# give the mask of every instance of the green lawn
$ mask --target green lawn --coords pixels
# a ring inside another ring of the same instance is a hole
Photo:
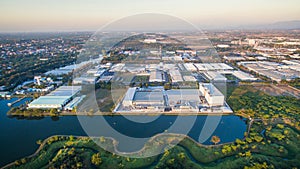
[[[243,140],[238,140],[235,142],[222,145],[212,146],[204,146],[197,143],[189,138],[185,138],[177,145],[169,150],[165,150],[162,154],[150,157],[141,158],[125,157],[106,151],[98,146],[95,141],[107,150],[113,150],[114,148],[112,140],[102,137],[93,139],[86,137],[77,138],[61,136],[56,136],[49,138],[41,151],[34,157],[16,161],[12,168],[68,168],[160,168],[243,168],[247,166],[251,167],[256,166],[265,166],[279,168],[291,168],[300,166],[300,141],[299,131],[284,125],[283,126],[277,125],[273,126],[268,124],[266,126],[259,123],[255,123],[253,128],[250,133],[249,139]],[[172,145],[174,140],[182,138],[182,136],[170,135],[160,135],[145,145],[145,149],[139,153],[142,156],[152,151],[162,151],[166,145]],[[96,165],[91,160],[94,154],[99,154],[100,163]],[[260,130],[267,128],[265,136],[259,134]]]

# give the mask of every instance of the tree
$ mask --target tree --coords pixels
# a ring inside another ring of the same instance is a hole
[[[105,139],[102,135],[100,138],[100,142],[103,143],[105,142]]]
[[[101,160],[100,155],[98,152],[97,154],[93,154],[91,160],[92,164],[97,165],[95,166],[99,166],[102,162],[102,158]]]
[[[16,159],[15,164],[17,166],[21,165],[21,163],[18,159],[17,161]]]
[[[54,108],[50,109],[50,113],[49,111],[50,115],[51,116],[56,116],[57,114],[57,109]]]
[[[217,136],[212,136],[211,141],[213,143],[216,145],[217,144],[220,142],[220,138]]]
[[[36,99],[40,96],[39,95],[38,93],[34,93],[33,95],[34,99]]]
[[[37,140],[36,142],[39,146],[40,144],[41,146],[42,142],[41,140]]]
[[[185,159],[186,157],[184,153],[180,153],[176,155],[181,159]]]
[[[261,142],[263,139],[263,137],[259,136],[254,136],[254,140],[257,142]]]
[[[246,153],[245,151],[245,156],[247,157],[251,157],[251,151],[247,151]]]
[[[69,138],[70,141],[73,141],[74,140],[74,136],[70,135]]]
[[[93,115],[94,114],[94,110],[95,109],[91,108],[88,113],[88,115]]]
[[[140,82],[138,86],[141,88],[143,87],[143,84],[141,83]]]
[[[252,139],[248,137],[247,136],[246,140],[248,143],[252,143]]]
[[[171,87],[170,83],[166,83],[164,86],[165,91],[166,90],[170,90],[171,88]]]
[[[21,158],[21,163],[24,164],[28,161],[24,158],[22,160]]]
[[[285,126],[281,124],[277,124],[277,126],[279,129],[283,129],[284,127]]]

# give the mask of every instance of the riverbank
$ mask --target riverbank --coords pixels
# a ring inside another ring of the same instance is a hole
[[[110,153],[115,154],[115,158],[121,158],[119,157],[128,158],[144,158],[153,157],[157,158],[159,154],[169,152],[164,148],[167,146],[171,149],[177,145],[173,143],[176,142],[180,146],[181,146],[189,151],[190,157],[194,154],[190,154],[192,149],[196,147],[203,152],[194,157],[196,161],[205,163],[214,161],[220,158],[223,158],[223,156],[217,156],[213,159],[204,155],[216,151],[221,151],[223,145],[230,144],[230,143],[221,144],[217,145],[204,145],[195,141],[188,136],[180,134],[171,134],[161,133],[163,134],[158,134],[149,139],[143,148],[138,151],[134,152],[122,152],[118,151],[118,146],[119,142],[113,138],[109,137],[93,137],[79,136],[59,135],[53,136],[46,139],[41,143],[39,147],[34,154],[29,156],[25,157],[19,161],[18,160],[7,165],[3,167],[3,169],[10,168],[16,168],[21,167],[31,166],[34,161],[40,157],[46,149],[51,149],[51,144],[60,142],[64,143],[60,145],[74,148],[78,147],[78,148],[82,147],[82,144],[77,144],[80,142],[87,144],[92,142],[96,142],[90,147],[91,149],[104,151],[109,149]],[[27,162],[23,163],[22,164],[22,160],[25,161]],[[46,159],[50,161],[50,159]]]
[[[124,115],[129,116],[127,115],[140,116],[153,116],[168,115],[175,116],[173,115],[180,116],[185,116],[204,115],[202,116],[213,115],[217,116],[224,115],[231,115],[234,113],[228,112],[191,112],[187,111],[177,112],[161,112],[157,113],[151,112],[124,112],[120,113],[106,112],[92,112],[94,113],[86,112],[78,112],[62,111],[58,113],[52,113],[48,111],[50,110],[36,109],[24,109],[22,110],[18,108],[15,108],[10,110],[7,114],[8,116],[17,117],[43,117],[64,116],[107,116],[105,115],[113,116],[117,116]]]

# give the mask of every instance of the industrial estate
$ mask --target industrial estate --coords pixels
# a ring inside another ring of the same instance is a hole
[[[93,68],[88,70],[85,75],[73,79],[73,86],[61,86],[44,96],[39,97],[28,104],[28,109],[55,109],[71,111],[84,99],[85,95],[80,94],[81,89],[86,85],[102,82],[108,83],[115,80],[122,82],[123,79],[118,78],[114,78],[114,74],[121,72],[129,72],[135,74],[130,82],[130,85],[120,102],[116,104],[113,112],[117,113],[132,112],[139,112],[143,113],[152,112],[198,112],[207,113],[211,112],[216,113],[232,113],[230,107],[226,104],[224,95],[220,91],[212,82],[219,83],[226,83],[224,72],[230,74],[234,74],[242,80],[257,80],[251,75],[244,72],[235,70],[231,67],[223,63],[202,63],[194,64],[190,63],[178,64],[161,64],[157,65],[141,65],[137,66],[121,64],[112,64],[98,65]],[[149,86],[140,86],[139,79],[144,79],[143,83]],[[35,83],[41,83],[40,77],[35,77]],[[59,72],[51,72],[56,74]],[[241,72],[238,74],[235,72]]]
[[[266,78],[276,82],[289,81],[296,79],[300,77],[300,62],[297,60],[284,60],[280,63],[265,59],[267,54],[260,56],[255,56],[256,61],[248,57],[234,56],[224,56],[224,60],[228,63],[214,61],[203,63],[205,57],[211,57],[207,49],[193,49],[188,47],[194,44],[184,44],[180,38],[180,34],[174,34],[178,39],[159,34],[136,34],[118,43],[112,48],[96,57],[94,57],[74,65],[69,65],[45,72],[42,76],[34,76],[33,82],[38,88],[33,87],[29,88],[26,82],[16,88],[15,94],[34,93],[39,93],[40,96],[35,99],[26,106],[26,109],[54,109],[58,112],[67,111],[71,111],[76,112],[80,102],[84,102],[87,92],[80,92],[89,85],[95,86],[97,92],[97,86],[106,85],[112,91],[111,84],[117,84],[122,88],[127,89],[115,101],[102,96],[97,100],[108,100],[106,106],[105,110],[114,113],[165,113],[234,113],[226,101],[226,84],[229,82],[259,82]],[[252,45],[258,50],[271,51],[264,48],[257,47],[260,41],[251,38],[246,45]],[[63,77],[74,72],[71,79],[67,79],[70,86],[65,85]],[[216,47],[223,50],[230,47],[226,44],[218,44]],[[5,92],[0,93],[5,97],[10,95]],[[184,36],[186,39],[195,37]],[[232,40],[230,44],[236,44]],[[231,63],[233,59],[236,63]]]
[[[27,36],[27,40],[17,40],[6,34],[8,40],[1,40],[1,56],[0,102],[4,109],[1,119],[6,126],[0,129],[5,136],[1,145],[3,162],[4,168],[184,168],[299,168],[300,92],[299,31],[278,32],[264,31],[243,33],[238,31],[207,32],[208,39],[195,33],[184,34],[177,32],[167,36],[162,33],[136,33],[116,43],[112,38],[107,38],[108,42],[102,44],[115,44],[111,46],[99,47],[95,37],[85,33],[74,33],[58,35],[43,35],[37,40]],[[123,140],[116,137],[107,128],[106,124],[118,133],[135,138],[149,138],[149,142],[143,143],[140,151],[120,154],[105,149],[118,151]],[[206,119],[220,118],[220,122],[213,133],[203,142],[198,141],[202,133],[212,128],[205,128]],[[145,155],[153,153],[156,150],[163,154],[145,158],[122,157],[123,154]],[[93,138],[86,137],[87,134],[79,120],[86,124],[96,125],[100,127],[91,127]],[[171,127],[177,119],[182,119],[178,131],[171,131]],[[157,119],[147,123],[139,123],[128,119],[148,120]],[[32,156],[24,157],[37,148],[36,142],[41,147]],[[180,129],[192,124],[191,130],[184,133]],[[169,150],[165,148],[173,145],[179,139],[178,145]],[[197,41],[202,45],[187,43]],[[110,37],[114,37],[118,34],[114,32]],[[195,122],[189,123],[192,117]],[[210,38],[212,43],[206,43]],[[79,136],[69,136],[74,133]],[[17,58],[25,59],[20,62]],[[22,120],[18,124],[15,120]],[[100,123],[99,119],[106,120]],[[24,140],[21,145],[19,140]]]

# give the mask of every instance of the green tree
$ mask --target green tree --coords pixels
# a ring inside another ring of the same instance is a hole
[[[285,128],[283,127],[285,126],[281,124],[277,124],[277,127],[281,129]]]
[[[99,166],[102,162],[102,160],[99,153],[95,154],[93,154],[91,160],[92,164],[93,164],[97,166]]]
[[[261,142],[263,139],[263,137],[259,136],[254,136],[254,140],[257,142]]]
[[[50,116],[56,116],[57,114],[57,109],[52,108],[52,110],[51,108],[49,114],[50,112]]]
[[[147,83],[145,83],[145,87],[148,88],[149,84]]]
[[[100,138],[100,142],[103,143],[105,142],[105,139],[102,135]]]
[[[37,140],[36,142],[39,146],[40,144],[41,146],[42,142],[41,140]]]
[[[165,85],[164,83],[164,89],[166,90],[170,90],[171,88],[171,87],[170,83],[166,83]]]
[[[73,141],[74,140],[74,136],[70,135],[69,138],[70,141]]]
[[[245,156],[247,157],[251,157],[251,151],[247,151],[246,153],[245,151]]]
[[[22,160],[21,158],[21,163],[24,164],[28,161],[24,158]]]

